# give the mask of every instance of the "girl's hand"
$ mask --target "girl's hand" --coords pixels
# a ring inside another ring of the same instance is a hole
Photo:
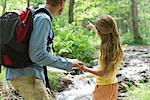
[[[86,65],[77,64],[77,66],[75,66],[82,70],[88,72],[89,72],[95,75],[99,76],[103,76],[105,74],[102,70],[98,69],[92,69],[85,66]]]
[[[79,64],[78,63],[76,67],[78,67],[80,69],[85,71],[86,67],[83,65]]]
[[[88,23],[90,24],[86,25],[86,27],[95,31],[96,33],[96,28],[94,24],[92,22],[88,21]]]

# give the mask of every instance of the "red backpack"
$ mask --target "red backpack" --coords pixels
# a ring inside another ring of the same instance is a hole
[[[42,8],[39,9],[35,11],[30,10],[32,9],[26,8],[27,9],[17,11],[15,12],[7,12],[0,17],[0,65],[4,65],[5,67],[14,68],[22,68],[32,64],[34,63],[30,60],[28,52],[28,48],[30,36],[33,28],[33,23],[34,15],[40,12],[44,12],[45,13],[51,17],[49,13],[46,9]]]
[[[52,18],[47,10],[43,8],[41,8],[35,11],[30,10],[32,9],[27,8],[26,9],[17,11],[18,12],[7,12],[0,17],[0,66],[1,67],[2,64],[4,67],[13,68],[24,68],[34,63],[29,59],[28,49],[30,36],[32,32],[33,27],[33,23],[34,15],[41,12],[46,13],[50,18],[52,21]],[[45,65],[44,68],[43,66],[46,83],[46,87],[50,88],[49,81],[48,82],[47,68]],[[54,31],[51,39],[49,35],[48,38],[47,45],[53,43],[54,34]],[[49,51],[49,47],[48,46],[47,51]],[[52,50],[53,48],[53,44],[52,45]],[[1,68],[0,68],[0,72],[1,72]]]

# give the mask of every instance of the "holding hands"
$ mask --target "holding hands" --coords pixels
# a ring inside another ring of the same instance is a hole
[[[77,59],[69,59],[67,60],[73,64],[73,67],[78,67],[79,65],[83,65],[83,62],[82,62]]]

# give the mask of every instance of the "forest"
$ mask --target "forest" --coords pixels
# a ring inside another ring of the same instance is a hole
[[[118,75],[119,79],[119,93],[118,100],[149,100],[150,90],[150,6],[149,4],[150,0],[66,0],[65,6],[63,12],[60,16],[55,17],[53,20],[52,26],[55,32],[54,45],[55,50],[54,55],[58,55],[64,57],[70,58],[74,58],[78,59],[82,61],[88,66],[96,66],[97,64],[98,55],[97,55],[99,47],[101,40],[96,36],[94,31],[87,27],[86,27],[90,22],[95,23],[96,19],[98,16],[107,14],[112,16],[116,20],[118,27],[120,37],[122,46],[124,51],[124,62],[120,71]],[[60,84],[61,79],[64,74],[61,72],[57,72],[53,71],[49,72],[49,76],[53,89],[58,97],[58,100],[91,100],[91,94],[83,96],[66,97],[68,92],[65,93],[66,88],[64,84],[70,85],[70,83],[68,81],[61,86],[63,89],[60,93],[59,90]],[[27,7],[27,0],[0,0],[0,16],[6,12],[14,10],[22,9]],[[36,9],[43,4],[43,0],[30,0],[30,6],[32,9]],[[2,86],[5,81],[3,81],[4,77],[4,68],[2,68],[2,72],[0,75],[1,80],[0,87],[1,88],[0,93],[0,100],[4,97],[8,97],[9,92],[6,96],[1,94],[3,89]],[[93,87],[93,79],[86,79],[86,81],[90,81]],[[71,81],[71,85],[77,86],[81,83],[75,84]],[[73,79],[64,79],[73,81],[72,80],[76,78],[73,74]],[[85,75],[81,72],[79,76]],[[82,79],[81,84],[85,83]],[[62,95],[66,95],[63,98]],[[140,93],[143,92],[143,94]]]
[[[97,42],[92,42],[95,41],[94,36],[95,36],[93,32],[85,28],[89,20],[93,22],[94,22],[99,15],[105,14],[109,14],[114,17],[117,21],[118,26],[120,35],[121,37],[122,44],[127,44],[131,45],[136,44],[149,44],[150,35],[150,21],[149,6],[148,4],[149,0],[139,1],[141,0],[125,0],[127,1],[121,0],[118,1],[114,0],[110,1],[102,0],[98,1],[98,0],[91,1],[93,0],[86,0],[82,1],[78,0],[68,0],[66,4],[65,3],[65,8],[63,14],[60,16],[55,18],[53,27],[55,31],[56,35],[55,42],[56,54],[63,56],[74,58],[74,57],[83,60],[87,62],[90,62],[92,58],[90,55],[95,51],[94,45],[98,45]],[[22,0],[19,2],[16,0],[2,0],[0,8],[1,14],[7,11],[19,9],[27,7],[26,6],[26,1]],[[36,8],[37,6],[42,4],[42,0],[31,0],[31,7]],[[84,54],[81,58],[81,55]],[[79,51],[80,53],[79,55],[78,53]]]

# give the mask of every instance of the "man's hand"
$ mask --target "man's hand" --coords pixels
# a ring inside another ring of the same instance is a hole
[[[77,59],[68,59],[68,61],[72,63],[74,67],[78,67],[78,65],[83,65],[83,62],[82,62]]]

